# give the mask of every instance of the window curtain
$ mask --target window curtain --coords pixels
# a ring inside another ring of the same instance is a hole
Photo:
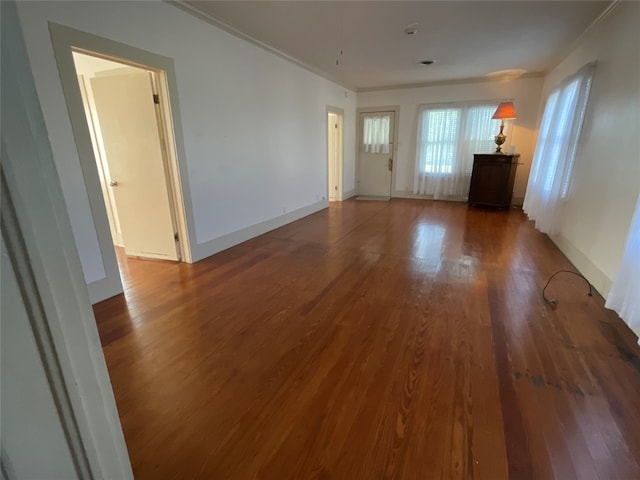
[[[536,228],[545,233],[552,234],[556,233],[562,210],[562,200],[567,197],[580,134],[586,110],[595,64],[591,63],[584,66],[575,74],[565,79],[550,95],[547,101],[541,124],[524,202],[523,209],[530,219],[535,221]]]
[[[363,136],[364,151],[367,153],[381,153],[385,154],[390,152],[389,136],[390,120],[390,116],[387,115],[383,116],[368,116],[364,117]]]
[[[432,195],[436,200],[451,197],[464,199],[468,196],[474,153],[490,153],[495,150],[494,137],[499,131],[500,121],[490,119],[498,106],[498,102],[479,104],[459,104],[421,105],[419,112],[417,136],[416,163],[414,179],[414,194]],[[506,123],[506,135],[510,136],[510,123]],[[505,150],[509,145],[504,145]]]
[[[640,195],[639,195],[625,248],[619,269],[616,275],[605,305],[608,308],[615,310],[630,327],[636,335],[640,336]]]

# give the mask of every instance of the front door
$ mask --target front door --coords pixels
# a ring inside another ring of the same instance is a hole
[[[359,123],[360,132],[359,159],[359,180],[358,189],[359,195],[383,197],[390,197],[391,193],[392,174],[394,159],[394,133],[395,111],[383,111],[381,112],[369,112],[360,114]]]
[[[91,82],[110,175],[109,184],[112,189],[120,223],[125,251],[128,255],[171,260],[178,260],[175,230],[162,145],[160,139],[150,73],[145,71],[135,71],[92,78]]]

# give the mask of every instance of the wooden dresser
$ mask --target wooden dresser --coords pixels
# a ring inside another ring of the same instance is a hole
[[[520,156],[519,154],[497,154],[475,154],[468,201],[469,205],[474,205],[489,206],[503,208],[509,208],[511,203],[516,172]]]

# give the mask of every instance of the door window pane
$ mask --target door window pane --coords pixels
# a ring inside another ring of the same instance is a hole
[[[390,115],[383,115],[381,116],[365,116],[363,124],[363,141],[364,151],[368,153],[390,153],[390,138],[389,134],[390,124]]]

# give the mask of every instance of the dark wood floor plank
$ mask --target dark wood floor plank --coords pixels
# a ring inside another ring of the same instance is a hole
[[[587,285],[578,277],[562,274],[554,279],[547,292],[560,301],[554,308],[542,301],[541,288],[554,271],[573,268],[551,241],[534,229],[521,212],[472,209],[463,204],[412,200],[383,202],[346,201],[192,265],[127,258],[118,252],[126,293],[96,305],[94,310],[135,475],[138,479],[319,479],[323,480],[434,479],[640,479],[640,352],[633,334],[613,312],[604,309],[601,296],[587,297]]]

